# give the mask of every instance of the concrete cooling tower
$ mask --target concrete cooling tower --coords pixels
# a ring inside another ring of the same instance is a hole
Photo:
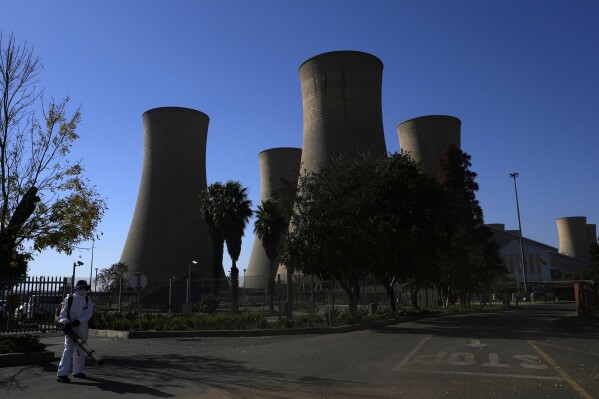
[[[419,117],[405,121],[397,126],[397,130],[401,149],[409,154],[413,160],[421,164],[423,171],[430,176],[437,178],[439,171],[439,163],[444,153],[451,144],[455,145],[461,149],[461,120],[453,116],[435,115]]]
[[[327,166],[335,155],[345,154],[351,159],[361,152],[384,155],[386,151],[382,117],[382,77],[383,63],[376,57],[366,53],[354,51],[336,51],[318,55],[305,61],[299,68],[303,105],[303,130],[302,169],[311,172],[316,171],[322,166]]]
[[[586,217],[578,216],[574,217],[566,217],[556,219],[559,238],[559,252],[572,257],[587,261],[591,261],[590,250],[590,243],[586,221]]]
[[[265,201],[272,198],[272,196],[288,182],[293,187],[297,186],[297,181],[299,174],[302,149],[298,148],[272,148],[259,153],[259,158],[261,181],[260,201]],[[259,237],[255,236],[254,242],[247,269],[245,274],[244,285],[245,288],[254,288],[265,289],[267,282],[266,278],[269,274],[270,262],[262,245],[262,241]]]
[[[587,233],[589,240],[590,244],[598,244],[598,239],[596,225],[594,224],[587,224]]]
[[[189,262],[194,260],[201,264],[211,264],[211,249],[207,226],[203,222],[199,207],[199,193],[206,189],[206,148],[209,117],[198,110],[175,107],[163,107],[149,110],[143,114],[144,140],[144,153],[141,179],[136,206],[127,239],[120,260],[128,265],[129,273],[142,272],[148,276],[149,284],[167,284],[170,277],[182,277],[187,275]]]

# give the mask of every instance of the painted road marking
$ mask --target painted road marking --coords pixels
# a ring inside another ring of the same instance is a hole
[[[583,387],[581,386],[573,379],[547,354],[538,347],[534,341],[528,340],[527,343],[540,355],[544,358],[546,362],[550,364],[562,377],[582,398],[587,399],[594,399],[589,393],[585,391]]]
[[[415,353],[417,353],[420,349],[431,337],[432,336],[427,336],[422,340],[421,340],[419,344],[409,353],[406,356],[392,371],[398,371],[414,357]]]
[[[515,360],[516,364],[505,363],[501,361],[498,353],[490,353],[486,354],[467,352],[448,352],[442,351],[417,354],[432,336],[426,336],[391,370],[395,371],[425,373],[434,374],[457,375],[512,378],[541,380],[562,381],[562,377],[551,376],[504,373],[477,372],[448,370],[449,371],[437,370],[413,369],[405,365],[426,366],[440,366],[444,364],[454,366],[471,367],[479,364],[483,367],[490,369],[508,369],[512,367],[520,367],[531,370],[544,370],[548,368],[537,355],[513,355],[511,358]],[[481,348],[489,345],[482,344],[476,339],[471,339],[471,343],[465,345],[475,348]],[[483,359],[489,361],[479,361]]]
[[[409,370],[405,369],[401,372],[408,372],[430,374],[458,375],[469,376],[496,377],[523,379],[559,381],[563,381],[563,379],[559,377],[553,376],[544,376],[536,375],[516,374],[496,373],[480,372],[450,371],[428,370]],[[589,399],[593,399],[591,396]]]
[[[580,353],[593,356],[599,356],[599,353],[592,352],[579,350],[574,348],[551,344],[544,342],[535,341],[534,340],[535,344],[554,348],[562,350],[570,351],[571,352]]]
[[[466,344],[466,346],[469,346],[473,348],[480,348],[488,346],[489,345],[483,344],[481,344],[479,339],[471,339],[471,343],[470,344]]]
[[[496,353],[490,353],[489,356],[489,362],[487,363],[482,363],[483,367],[488,367],[505,368],[509,368],[510,366],[509,364],[501,363],[500,363],[498,354]]]

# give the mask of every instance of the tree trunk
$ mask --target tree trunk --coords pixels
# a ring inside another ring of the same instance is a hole
[[[270,271],[267,283],[267,292],[269,308],[270,311],[274,311],[274,297],[275,273],[273,270],[274,264],[274,260],[272,260],[270,266]]]
[[[358,321],[358,302],[360,299],[360,284],[356,282],[356,283],[349,283],[349,289],[347,292],[347,296],[349,303],[349,315],[351,319],[354,323]]]
[[[292,275],[291,271],[287,268],[287,318],[291,319],[293,315],[292,308],[293,304],[292,297],[293,293],[292,282]]]
[[[212,262],[212,269],[213,279],[212,290],[212,294],[216,298],[218,298],[219,289],[221,280],[224,273],[222,264],[224,248],[224,239],[220,236],[218,232],[213,232],[214,236],[211,237],[213,255]]]
[[[420,286],[420,284],[418,283],[413,283],[415,284],[411,285],[411,299],[412,305],[415,309],[419,309],[418,302],[418,293]]]
[[[234,259],[231,269],[231,313],[239,313],[238,298],[239,276],[239,271],[236,265],[236,261]]]
[[[392,315],[396,315],[397,313],[396,299],[395,292],[393,288],[393,283],[389,284],[384,284],[384,285],[386,292],[389,305],[390,312]]]
[[[346,293],[348,297],[349,313],[350,321],[357,322],[358,320],[357,313],[359,298],[360,291],[360,287],[358,282],[347,282],[347,283],[340,281],[342,287]]]

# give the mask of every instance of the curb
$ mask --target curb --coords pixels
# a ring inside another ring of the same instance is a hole
[[[408,320],[410,318],[401,318],[397,319],[393,319],[336,327],[314,327],[298,328],[276,329],[233,330],[211,330],[189,331],[125,331],[103,330],[90,330],[90,336],[123,339],[140,339],[178,337],[182,338],[197,337],[248,337],[309,334],[330,334],[343,333],[373,328],[382,327]]]

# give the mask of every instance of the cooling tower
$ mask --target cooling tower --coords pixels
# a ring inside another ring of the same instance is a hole
[[[430,176],[437,178],[439,171],[439,163],[444,153],[451,144],[455,145],[461,149],[461,120],[453,116],[435,115],[419,117],[405,121],[397,126],[397,130],[401,149],[409,154],[413,160],[421,164],[422,170]]]
[[[556,220],[559,238],[559,252],[572,257],[587,261],[591,261],[590,250],[590,245],[586,221],[586,217],[576,216],[578,217],[569,217],[559,218]]]
[[[194,260],[201,264],[211,264],[211,249],[207,227],[203,221],[199,207],[199,193],[206,189],[206,146],[209,117],[203,113],[192,109],[173,107],[164,107],[149,110],[143,114],[144,140],[144,153],[141,179],[136,206],[128,235],[121,258],[129,267],[129,273],[142,272],[147,275],[150,284],[167,284],[170,277],[181,277],[187,275],[189,262]]]
[[[292,187],[296,186],[299,174],[301,157],[302,150],[298,148],[272,148],[259,153],[259,158],[261,181],[260,201],[265,201],[269,199],[280,189],[285,185],[284,181],[288,182]],[[262,240],[255,235],[253,246],[245,276],[244,288],[255,288],[266,289],[266,278],[269,274],[270,262],[262,245]]]
[[[383,128],[381,99],[382,91],[382,75],[383,65],[380,59],[370,54],[354,51],[337,51],[318,55],[305,61],[299,68],[303,105],[303,128],[302,169],[311,172],[329,164],[333,156],[344,154],[350,159],[361,152],[384,155],[386,151]]]
[[[587,224],[587,233],[589,240],[590,244],[597,244],[598,242],[598,240],[596,226],[595,224]]]

